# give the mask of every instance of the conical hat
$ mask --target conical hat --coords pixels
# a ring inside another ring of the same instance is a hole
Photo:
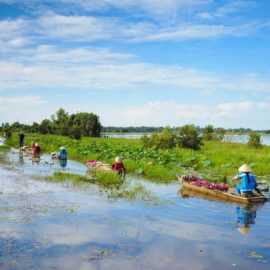
[[[115,162],[117,163],[121,163],[122,161],[122,159],[118,156],[116,157],[115,158]]]
[[[241,172],[252,172],[252,170],[248,165],[244,164],[238,169],[240,173]]]

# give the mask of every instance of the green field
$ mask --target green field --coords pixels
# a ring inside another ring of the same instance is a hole
[[[63,144],[67,149],[69,158],[85,163],[86,160],[92,159],[112,163],[115,156],[120,155],[123,159],[128,173],[133,173],[144,177],[155,182],[169,183],[176,180],[176,173],[184,174],[194,172],[209,180],[218,182],[230,179],[237,173],[237,169],[241,164],[246,163],[253,167],[254,171],[257,176],[269,176],[270,150],[270,146],[264,146],[260,149],[251,149],[246,145],[242,144],[219,142],[205,142],[200,151],[178,148],[167,150],[145,149],[142,145],[139,140],[132,139],[112,138],[83,138],[80,140],[74,140],[67,137],[51,135],[26,134],[25,143],[30,146],[31,141],[38,142],[41,146],[43,152],[49,153],[54,151],[58,151]],[[6,141],[8,146],[18,147],[18,135],[14,133],[12,138]]]

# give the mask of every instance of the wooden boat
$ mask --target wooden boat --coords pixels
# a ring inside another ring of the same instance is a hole
[[[181,193],[184,195],[189,195],[189,191],[191,196],[197,196],[205,198],[203,199],[208,199],[219,200],[227,202],[233,202],[242,204],[263,203],[266,199],[266,197],[262,195],[255,191],[253,192],[254,196],[250,197],[242,197],[238,195],[227,192],[217,191],[212,190],[204,187],[200,187],[193,185],[188,182],[184,181],[181,177],[177,175],[177,177],[180,181],[182,184],[182,188]]]
[[[110,164],[104,163],[100,162],[102,161],[88,160],[86,163],[90,170],[95,171],[109,171],[113,172],[113,171]]]
[[[20,151],[26,154],[32,154],[33,152],[32,148],[27,146],[24,146],[20,148]]]

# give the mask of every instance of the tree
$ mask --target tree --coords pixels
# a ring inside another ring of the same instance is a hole
[[[209,125],[205,126],[205,127],[202,132],[202,136],[203,140],[209,141],[210,140],[214,140],[215,138],[215,134],[214,127],[212,125]]]
[[[258,133],[254,132],[250,132],[249,135],[248,146],[254,148],[262,148],[262,142],[261,137]]]
[[[194,125],[184,125],[180,130],[177,135],[177,144],[179,147],[192,149],[196,150],[200,149],[201,144],[202,146],[202,141]]]
[[[77,140],[81,139],[81,131],[79,127],[75,125],[73,126],[72,126],[70,130],[69,137]]]
[[[52,122],[48,119],[44,119],[41,123],[39,127],[39,132],[42,134],[51,134],[52,132]]]
[[[69,121],[69,116],[67,112],[62,108],[61,108],[54,114],[56,115],[52,115],[51,120],[52,118],[52,127],[54,131],[53,133],[55,133],[59,135],[63,135],[65,136],[69,135],[70,128]]]
[[[154,147],[158,149],[168,149],[172,148],[176,146],[176,137],[174,133],[174,131],[173,133],[168,125],[167,127],[163,128],[162,132],[158,133],[156,132],[152,133],[151,137],[150,138],[146,135],[144,135],[141,139],[142,142],[145,147]]]
[[[73,121],[72,125],[75,125],[80,128],[81,134],[82,136],[95,137],[100,137],[101,127],[100,121],[98,116],[92,113],[77,113],[74,118]]]
[[[226,133],[226,130],[223,128],[217,128],[215,132],[216,134],[216,138],[221,141],[223,140]]]

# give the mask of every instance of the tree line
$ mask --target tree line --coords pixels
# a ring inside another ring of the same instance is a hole
[[[69,115],[62,107],[56,113],[51,116],[51,119],[45,119],[38,123],[35,122],[31,125],[27,125],[16,122],[10,125],[9,123],[3,123],[0,130],[7,138],[13,132],[20,132],[20,131],[32,133],[50,134],[68,136],[75,139],[79,139],[83,136],[88,137],[100,137],[101,129],[102,127],[99,118],[96,114],[92,113],[81,112]]]
[[[141,139],[143,146],[147,148],[166,149],[177,147],[186,148],[188,149],[199,150],[203,144],[204,141],[222,141],[226,133],[226,130],[222,128],[215,128],[211,125],[208,125],[201,129],[201,133],[194,125],[185,125],[177,129],[172,129],[168,126],[164,128],[161,132],[155,132],[151,134],[151,136],[144,135]],[[262,141],[260,135],[256,132],[251,131],[249,134],[248,146],[254,148],[262,148]]]

